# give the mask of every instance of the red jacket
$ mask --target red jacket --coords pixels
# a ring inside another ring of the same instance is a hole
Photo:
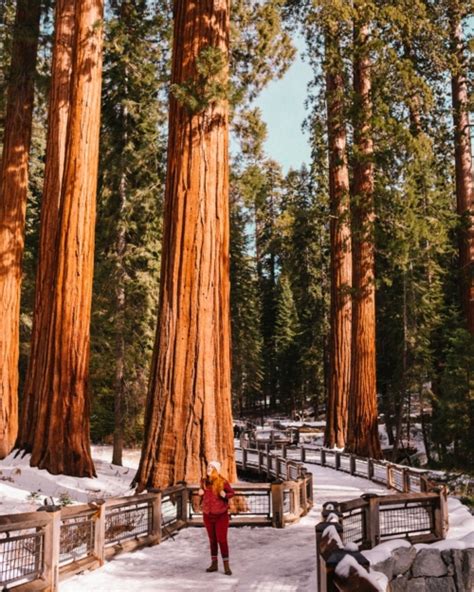
[[[228,500],[232,498],[235,494],[235,492],[227,481],[224,482],[224,490],[226,494],[225,498],[220,495],[216,495],[213,490],[211,485],[207,485],[203,479],[201,486],[204,491],[202,509],[204,514],[219,515],[228,512]]]

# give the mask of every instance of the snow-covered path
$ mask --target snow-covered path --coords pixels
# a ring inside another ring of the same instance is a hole
[[[60,585],[60,592],[182,592],[186,591],[205,592],[217,591],[222,592],[290,592],[315,590],[315,539],[314,526],[320,519],[321,506],[326,501],[351,499],[365,492],[386,493],[386,489],[360,477],[355,477],[327,468],[311,465],[306,465],[314,474],[315,505],[310,513],[297,524],[278,530],[271,528],[231,528],[229,534],[232,576],[226,576],[221,573],[204,573],[209,561],[207,537],[203,528],[188,528],[178,533],[173,540],[168,540],[157,546],[118,556],[96,571],[71,578]]]

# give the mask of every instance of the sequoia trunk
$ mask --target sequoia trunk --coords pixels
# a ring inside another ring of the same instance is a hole
[[[14,446],[18,430],[19,336],[20,300],[26,205],[28,186],[28,163],[31,139],[34,86],[41,7],[41,0],[18,0],[12,47],[12,56],[8,89],[3,151],[0,169],[0,316],[2,324],[0,335],[0,458],[4,458]]]
[[[382,455],[378,433],[378,420],[376,386],[375,311],[374,240],[374,195],[373,143],[371,125],[372,108],[371,95],[371,65],[368,47],[368,24],[356,23],[354,29],[354,84],[355,106],[354,129],[355,156],[351,211],[352,217],[353,278],[352,341],[351,373],[348,420],[347,449],[356,454],[378,458]]]
[[[330,229],[331,253],[331,294],[328,398],[325,442],[328,447],[344,447],[347,428],[347,407],[350,383],[351,345],[351,303],[350,290],[352,282],[352,270],[349,199],[349,177],[346,148],[343,63],[336,31],[327,31],[326,36],[326,96],[328,119],[329,175],[330,206],[331,210]]]
[[[452,75],[452,94],[455,140],[455,160],[457,212],[461,220],[459,231],[459,257],[462,307],[465,315],[467,327],[470,333],[474,336],[474,245],[473,182],[471,140],[469,113],[468,79],[466,74],[468,58],[464,49],[461,19],[461,9],[458,2],[454,2],[451,12],[451,31],[454,57]]]
[[[56,246],[56,263],[47,335],[44,368],[39,387],[40,406],[33,444],[31,464],[48,470],[54,474],[62,473],[79,476],[91,476],[95,474],[90,452],[88,381],[90,318],[92,287],[96,187],[97,180],[102,61],[102,0],[85,0],[75,5],[74,40],[72,58],[71,93],[70,111],[67,132],[66,151]]]
[[[70,105],[70,85],[72,66],[72,50],[74,27],[74,0],[58,0],[56,6],[55,29],[51,81],[49,99],[48,135],[46,151],[45,175],[41,205],[41,221],[39,255],[35,289],[35,303],[29,363],[25,381],[18,447],[31,452],[40,403],[39,394],[39,385],[45,370],[46,338],[51,315],[52,291],[55,273],[60,202],[66,147],[66,137]]]
[[[228,183],[228,105],[225,99],[211,100],[207,106],[194,113],[172,96],[170,102],[168,159],[158,325],[150,381],[146,413],[145,436],[140,465],[135,481],[139,491],[147,487],[166,487],[179,481],[198,482],[208,461],[215,459],[222,463],[222,471],[232,482],[236,477],[234,455],[230,381],[229,230]],[[225,64],[218,76],[221,81],[227,80],[229,40],[229,0],[197,1],[176,0],[174,6],[174,34],[172,82],[200,93],[195,62],[205,49],[212,48],[225,58]]]

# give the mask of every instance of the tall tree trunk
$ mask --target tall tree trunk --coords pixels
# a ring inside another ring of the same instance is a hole
[[[74,0],[58,0],[56,4],[55,26],[51,81],[49,97],[48,132],[44,185],[41,206],[41,218],[39,254],[35,290],[35,302],[29,362],[25,382],[19,435],[17,447],[31,452],[40,404],[39,391],[40,381],[45,372],[46,352],[45,344],[51,315],[52,295],[56,263],[56,245],[58,238],[59,213],[66,147],[66,138],[70,105],[70,86],[72,67],[72,49],[74,29]]]
[[[125,356],[125,342],[124,337],[125,325],[124,321],[125,307],[125,286],[124,257],[126,249],[124,214],[126,199],[126,176],[123,168],[119,186],[119,198],[120,202],[116,245],[115,310],[115,368],[114,401],[114,426],[112,463],[116,465],[122,465],[122,460],[124,437],[124,409],[125,387],[124,378]],[[124,108],[124,128],[126,131],[126,108]],[[125,146],[127,135],[124,131]]]
[[[356,22],[354,28],[354,86],[355,102],[354,133],[355,155],[351,210],[353,226],[352,242],[353,252],[353,309],[351,373],[348,421],[347,449],[354,453],[379,459],[381,452],[378,430],[378,421],[376,383],[375,312],[374,239],[374,186],[373,145],[371,123],[372,112],[371,89],[371,65],[368,47],[369,26],[365,23]]]
[[[8,88],[3,150],[0,168],[0,316],[2,325],[0,335],[0,458],[7,456],[15,444],[18,430],[19,336],[20,301],[26,206],[28,187],[28,163],[31,140],[34,87],[41,8],[41,0],[18,0],[12,46],[12,55]]]
[[[331,300],[330,311],[329,380],[325,442],[328,447],[344,447],[347,428],[347,408],[350,384],[351,344],[351,303],[350,290],[352,282],[352,257],[351,253],[349,176],[347,160],[344,97],[345,90],[344,86],[343,65],[337,32],[331,30],[326,33],[326,97],[328,117],[329,177],[330,206],[331,210],[330,231],[331,253]]]
[[[452,97],[455,134],[455,159],[456,181],[457,212],[461,220],[459,232],[459,253],[462,307],[465,315],[467,327],[470,333],[474,336],[474,216],[472,159],[469,111],[468,81],[466,74],[467,55],[464,48],[461,18],[461,2],[453,1],[450,14],[451,33],[454,57],[454,64],[452,72]]]
[[[45,343],[45,369],[39,385],[40,406],[33,444],[31,465],[46,469],[55,474],[61,473],[79,476],[95,476],[90,450],[88,376],[90,321],[94,244],[95,207],[97,182],[102,62],[102,25],[103,0],[85,0],[75,5],[74,41],[73,46],[70,113],[68,124],[65,161],[59,217],[55,275],[47,336]]]
[[[225,100],[212,101],[203,111],[192,113],[172,96],[170,101],[168,161],[158,323],[146,412],[145,437],[139,469],[134,481],[139,491],[150,486],[165,487],[182,480],[196,483],[203,474],[207,462],[215,458],[222,463],[223,472],[231,481],[236,478],[234,455],[230,380],[229,229],[228,181],[228,106]],[[229,0],[191,3],[184,0],[175,0],[172,83],[182,84],[196,79],[196,59],[204,48],[219,48],[224,55],[226,65],[220,75],[226,80],[229,43]]]

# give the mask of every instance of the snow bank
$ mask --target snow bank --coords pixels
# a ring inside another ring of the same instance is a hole
[[[390,558],[392,551],[398,548],[403,547],[411,547],[411,543],[404,539],[394,539],[392,540],[386,541],[376,546],[372,549],[362,551],[362,554],[374,565],[382,562]]]
[[[346,579],[352,578],[356,574],[362,579],[373,585],[375,590],[382,592],[386,592],[386,584],[384,584],[383,574],[374,575],[375,572],[369,573],[357,562],[355,558],[350,555],[346,555],[339,563],[336,567],[335,570],[336,575],[341,578]]]

